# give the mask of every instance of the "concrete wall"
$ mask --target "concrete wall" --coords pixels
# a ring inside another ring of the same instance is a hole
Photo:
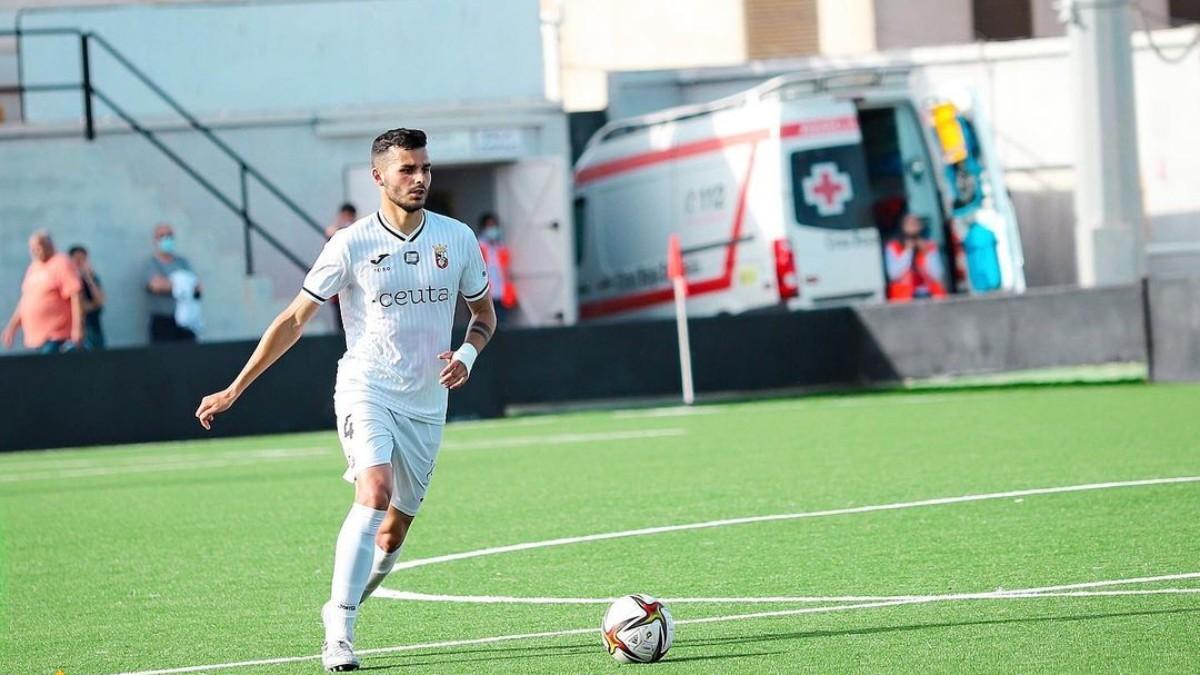
[[[974,373],[990,373],[1073,365],[1145,361],[1147,357],[1140,285],[1088,290],[1050,289],[1031,291],[1023,295],[961,299],[904,306],[855,307],[874,344],[899,378],[917,378]]]
[[[1150,361],[1150,377],[1156,381],[1200,381],[1200,277],[1193,268],[1191,276],[1179,278],[1149,280],[1147,287],[1147,299],[1151,307],[1150,320],[1150,340],[1152,347],[1152,357]]]
[[[539,100],[543,98],[542,52],[537,0],[361,0],[354,2],[317,2],[232,5],[126,6],[26,13],[23,27],[78,27],[98,32],[197,114],[302,112],[452,102]],[[79,81],[78,52],[70,38],[42,37],[25,40],[23,53],[28,83]],[[103,53],[94,52],[95,85],[141,114],[163,113],[165,108]],[[28,119],[39,122],[73,119],[80,115],[78,97],[42,93],[27,98]]]

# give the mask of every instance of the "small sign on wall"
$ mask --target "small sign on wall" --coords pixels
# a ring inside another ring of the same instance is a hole
[[[475,149],[478,154],[492,156],[520,156],[525,154],[525,145],[522,130],[517,128],[490,128],[475,130]]]

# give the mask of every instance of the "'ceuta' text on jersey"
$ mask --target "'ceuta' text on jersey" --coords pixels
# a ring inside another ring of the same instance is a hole
[[[377,212],[336,233],[326,245],[304,281],[304,292],[315,302],[322,302],[337,294],[346,332],[347,351],[339,362],[335,396],[340,401],[373,400],[409,417],[432,423],[444,423],[448,391],[437,381],[443,364],[436,355],[449,349],[456,296],[461,293],[469,302],[487,297],[489,289],[486,269],[475,235],[464,223],[425,210],[425,220],[410,234],[404,235]]]

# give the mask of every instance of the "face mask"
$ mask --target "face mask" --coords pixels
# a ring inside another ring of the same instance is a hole
[[[158,247],[161,252],[168,254],[173,254],[176,249],[174,237],[169,235],[159,238]]]
[[[499,240],[499,228],[496,226],[489,226],[484,228],[482,235],[483,238],[491,240]]]

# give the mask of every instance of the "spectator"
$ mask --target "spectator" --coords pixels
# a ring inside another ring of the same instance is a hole
[[[84,345],[86,349],[102,349],[106,346],[100,318],[106,298],[99,279],[90,264],[88,252],[84,246],[76,244],[69,249],[69,255],[78,270],[82,286],[82,300],[85,326]]]
[[[888,280],[887,295],[891,302],[908,302],[915,298],[941,298],[946,296],[944,281],[944,270],[937,244],[924,238],[925,226],[921,218],[910,212],[902,217],[899,235],[888,242],[885,251],[885,261]]]
[[[503,236],[497,216],[493,213],[483,213],[479,220],[479,233],[478,238],[488,273],[498,324],[506,324],[508,313],[517,306],[516,290],[511,278],[509,249],[503,242]]]
[[[0,339],[6,348],[11,348],[18,329],[24,332],[24,346],[44,354],[66,351],[83,344],[84,326],[81,281],[74,266],[66,256],[56,252],[50,235],[44,231],[37,231],[30,237],[29,246],[32,261],[27,269],[21,289],[21,298]]]
[[[327,240],[331,238],[337,231],[346,227],[352,224],[358,219],[356,207],[352,204],[348,202],[342,204],[334,220],[324,231]]]
[[[154,230],[155,251],[147,263],[145,270],[147,285],[150,320],[149,332],[151,343],[177,341],[195,342],[200,325],[199,300],[202,291],[200,283],[187,260],[177,254],[173,228],[167,224],[158,224]]]

